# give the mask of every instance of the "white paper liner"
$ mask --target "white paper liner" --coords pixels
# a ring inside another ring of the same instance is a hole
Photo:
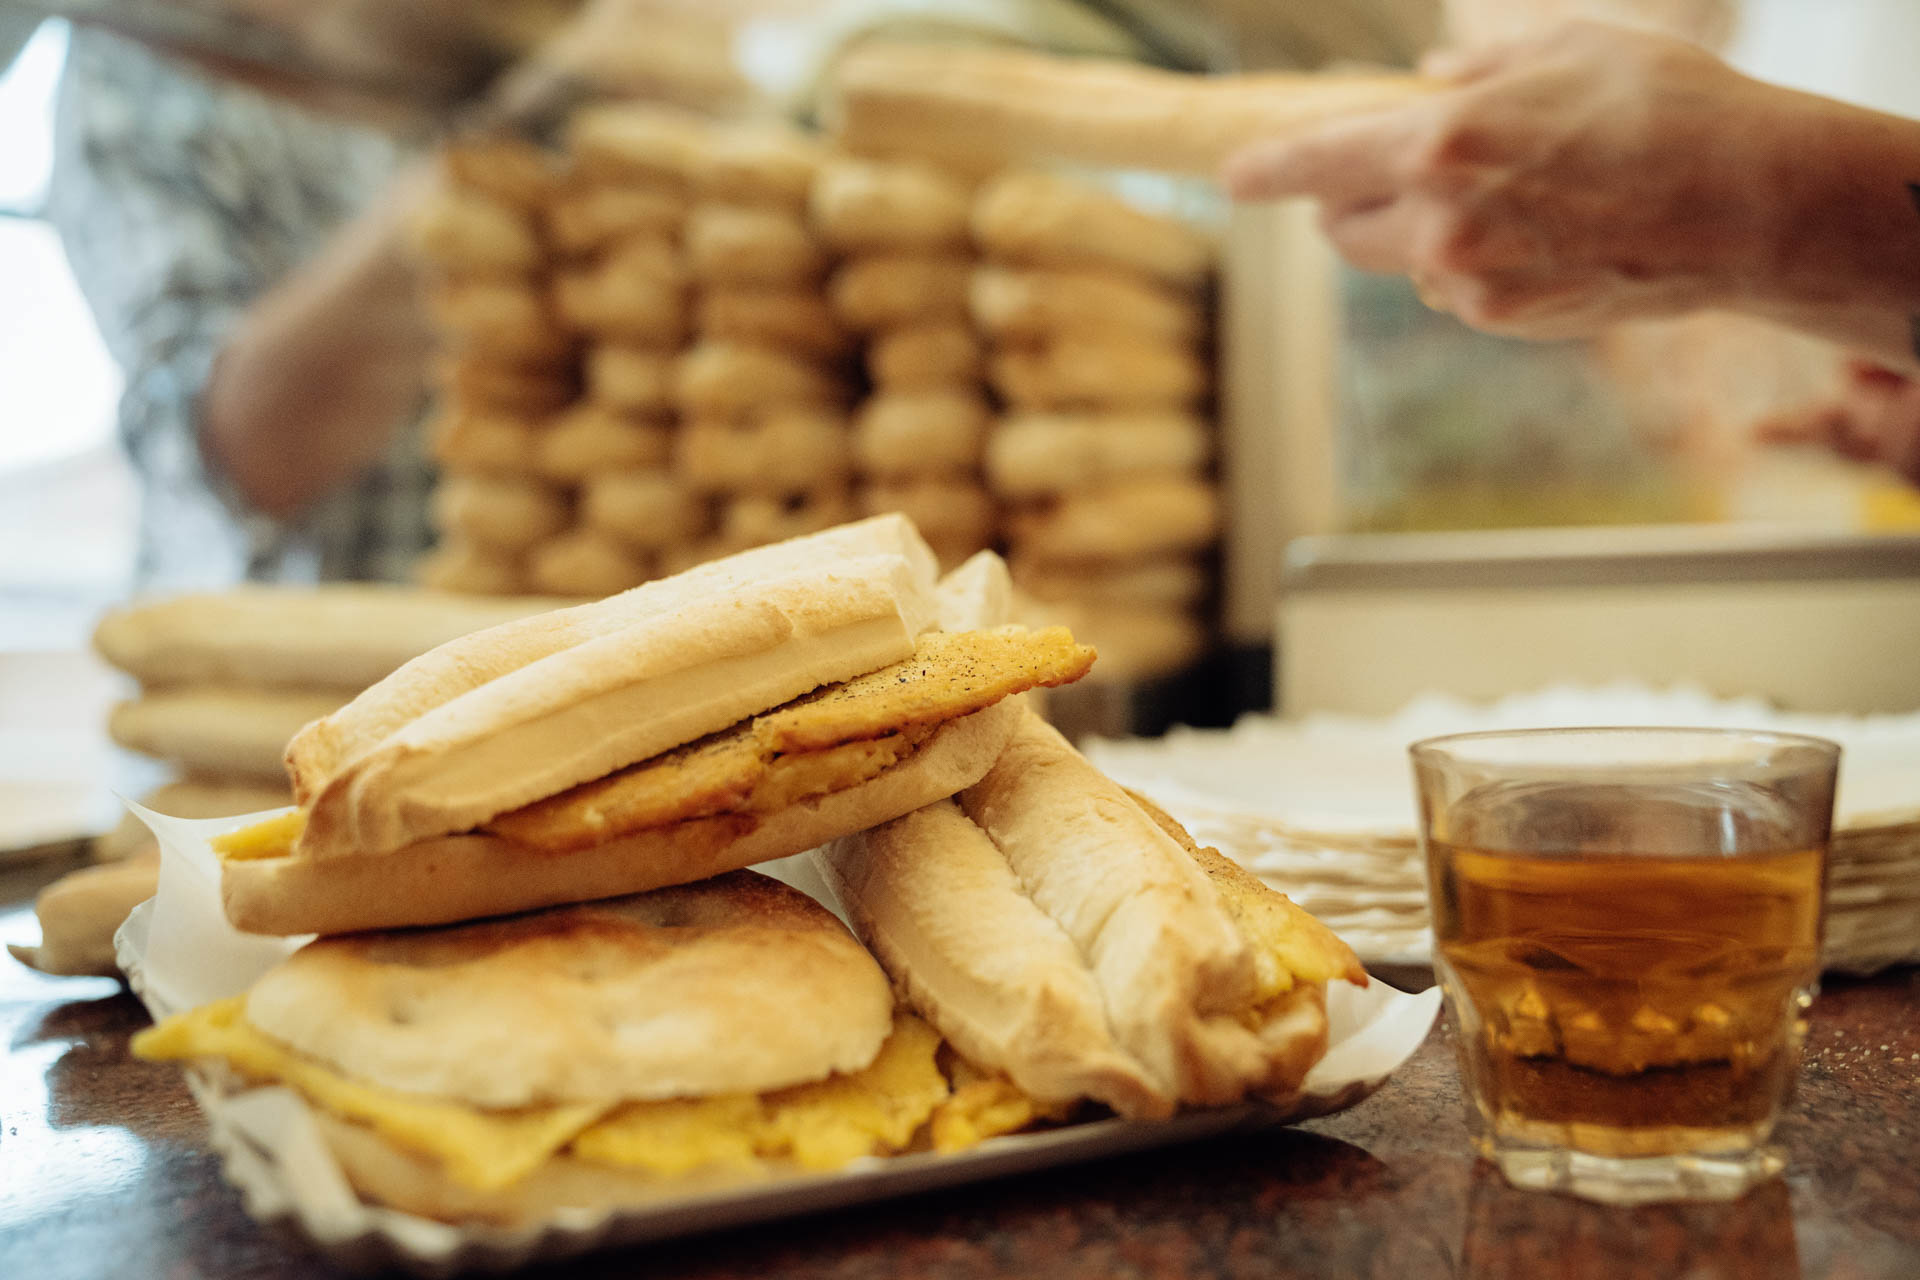
[[[1328,989],[1329,1051],[1307,1076],[1301,1097],[1286,1109],[1260,1104],[1189,1113],[1162,1122],[1096,1121],[1038,1133],[994,1138],[967,1152],[866,1159],[834,1174],[793,1175],[722,1191],[664,1198],[644,1207],[556,1213],[550,1221],[521,1227],[456,1226],[363,1203],[353,1194],[303,1099],[284,1087],[243,1087],[197,1069],[188,1074],[228,1180],[240,1190],[248,1213],[264,1224],[296,1230],[336,1265],[361,1272],[399,1268],[430,1277],[510,1269],[596,1250],[860,1203],[1327,1114],[1351,1105],[1376,1089],[1422,1043],[1440,1007],[1438,989],[1408,995],[1377,982],[1364,989],[1336,981]],[[159,838],[163,865],[156,897],[136,908],[115,938],[118,963],[155,1019],[243,991],[268,968],[307,940],[265,938],[233,931],[220,909],[218,862],[209,838],[273,816],[264,814],[195,821],[170,818],[135,808]],[[809,863],[791,858],[761,868],[803,889],[819,890]]]

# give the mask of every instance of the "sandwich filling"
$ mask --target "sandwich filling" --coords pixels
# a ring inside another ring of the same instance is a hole
[[[707,819],[724,819],[731,835],[745,834],[765,814],[860,785],[910,760],[942,727],[1028,690],[1071,683],[1086,674],[1096,657],[1093,648],[1075,643],[1067,628],[1002,628],[951,633],[929,632],[918,637],[913,657],[850,680],[827,686],[722,731],[496,817],[478,829],[540,854],[566,854],[624,836]],[[303,827],[297,811],[215,840],[215,851],[230,862],[289,856]]]

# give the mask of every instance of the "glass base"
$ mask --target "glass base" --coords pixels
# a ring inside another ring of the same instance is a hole
[[[1496,1147],[1482,1150],[1512,1185],[1523,1189],[1559,1192],[1610,1205],[1628,1206],[1669,1201],[1723,1201],[1736,1199],[1782,1172],[1784,1161],[1777,1148],[1763,1147],[1736,1155],[1676,1155],[1624,1158],[1605,1157],[1560,1148]]]

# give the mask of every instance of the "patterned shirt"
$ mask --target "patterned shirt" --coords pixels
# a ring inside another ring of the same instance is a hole
[[[109,34],[75,27],[56,108],[55,162],[47,209],[106,344],[126,375],[118,428],[143,490],[135,584],[144,591],[202,588],[253,580],[402,579],[430,540],[425,510],[432,477],[416,423],[399,430],[387,455],[355,481],[286,522],[252,511],[200,449],[196,407],[215,357],[247,309],[380,191],[404,158],[392,139],[284,104],[247,88],[213,81],[172,60]]]

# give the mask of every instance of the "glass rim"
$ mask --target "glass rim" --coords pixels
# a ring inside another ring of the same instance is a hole
[[[1476,730],[1431,736],[1409,743],[1407,753],[1416,760],[1426,757],[1460,758],[1447,753],[1450,745],[1501,739],[1521,739],[1586,735],[1622,737],[1636,735],[1676,738],[1686,736],[1727,739],[1751,739],[1781,746],[1795,746],[1812,749],[1837,761],[1845,749],[1838,741],[1814,735],[1788,731],[1719,726],[1653,725],[1573,725],[1502,729]]]

